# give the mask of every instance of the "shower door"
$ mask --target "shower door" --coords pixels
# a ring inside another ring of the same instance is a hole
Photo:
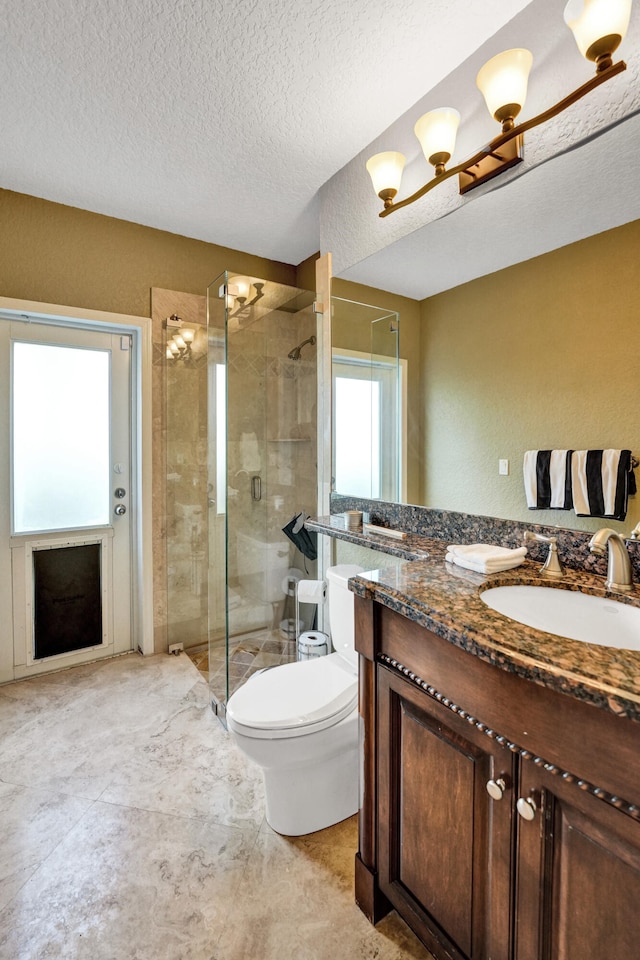
[[[314,341],[316,326],[312,293],[255,278],[224,273],[209,286],[207,300],[209,349],[208,353],[209,587],[209,667],[212,698],[219,714],[223,715],[229,695],[255,671],[295,658],[295,634],[307,621],[296,624],[292,583],[303,576],[312,576],[316,567],[294,547],[282,529],[297,511],[316,512],[316,359]]]

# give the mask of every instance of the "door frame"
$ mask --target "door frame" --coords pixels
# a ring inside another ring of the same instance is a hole
[[[132,519],[132,556],[131,560],[132,588],[132,635],[140,653],[151,656],[154,652],[153,613],[152,501],[152,318],[0,297],[0,319],[15,320],[126,335],[132,337],[132,491],[136,495],[132,499],[136,506]]]

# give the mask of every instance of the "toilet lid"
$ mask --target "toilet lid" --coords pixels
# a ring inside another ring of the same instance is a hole
[[[236,729],[248,736],[269,737],[302,735],[337,723],[351,712],[357,704],[358,684],[357,676],[336,653],[328,656],[285,664],[256,674],[232,695],[227,706],[227,720],[231,729]]]

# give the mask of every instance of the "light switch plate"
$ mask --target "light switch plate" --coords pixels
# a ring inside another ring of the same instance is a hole
[[[509,459],[499,459],[499,475],[503,475],[505,476],[509,475]]]

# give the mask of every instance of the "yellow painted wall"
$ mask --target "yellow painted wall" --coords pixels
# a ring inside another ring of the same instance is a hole
[[[295,284],[295,267],[208,243],[5,190],[0,190],[0,296],[54,303],[143,316],[150,316],[150,288],[156,287],[203,295],[208,284],[226,269],[291,285]]]
[[[579,520],[572,511],[529,511],[525,503],[522,475],[523,454],[527,449],[566,448],[629,448],[640,454],[640,220],[466,284],[422,302],[422,395],[426,454],[420,500],[428,506],[590,530],[603,525],[603,521]],[[635,497],[625,523],[611,522],[612,527],[626,531],[640,519],[640,495]],[[498,458],[509,458],[511,475],[498,476]]]

